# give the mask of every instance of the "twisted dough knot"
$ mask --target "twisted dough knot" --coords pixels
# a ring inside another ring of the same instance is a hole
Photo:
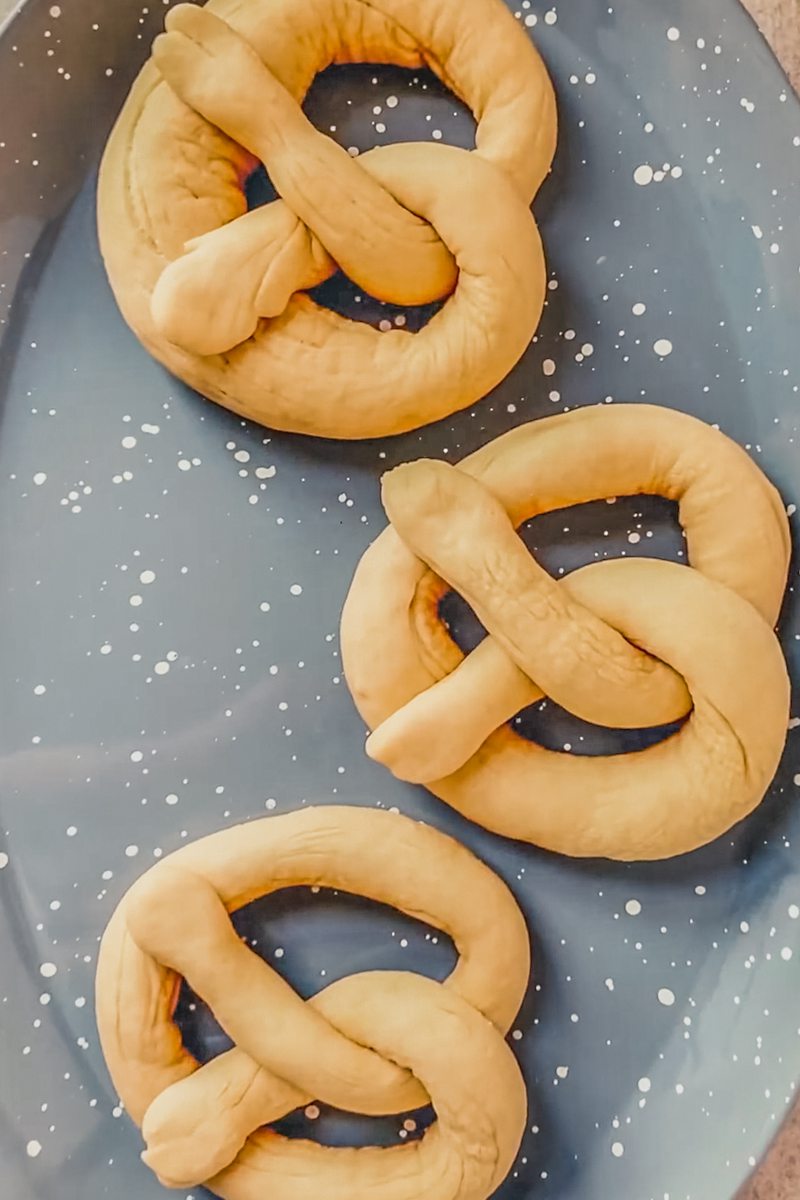
[[[345,674],[356,704],[371,730],[367,752],[403,779],[421,783],[467,816],[494,831],[571,855],[653,860],[689,851],[720,835],[760,803],[778,764],[787,730],[790,683],[774,628],[785,588],[790,549],[787,519],[779,495],[744,451],[716,430],[685,414],[643,405],[588,408],[518,427],[465,459],[457,468],[423,459],[386,474],[381,494],[391,525],[362,557],[344,608],[341,635]],[[691,568],[659,560],[625,558],[594,563],[556,582],[530,557],[514,528],[539,513],[592,500],[655,493],[677,501]],[[677,733],[645,751],[624,755],[585,757],[549,751],[520,737],[505,722],[545,695],[584,720],[616,728],[663,724],[691,714]],[[438,602],[450,586],[466,597],[490,635],[465,658],[438,617]]]
[[[97,1013],[102,1046],[116,1089],[147,1142],[144,1159],[167,1186],[188,1187],[203,1182],[226,1200],[296,1200],[323,1194],[334,1200],[484,1200],[507,1175],[522,1138],[527,1108],[525,1088],[515,1059],[504,1040],[527,986],[530,968],[529,940],[523,917],[505,884],[462,846],[437,831],[390,812],[327,806],[257,821],[212,835],[178,851],[147,872],[123,898],[104,935],[98,964]],[[318,884],[369,897],[434,925],[452,937],[460,958],[444,984],[407,972],[366,972],[338,979],[305,1003],[279,975],[240,940],[227,916],[231,911],[280,888]],[[264,1126],[316,1098],[350,1112],[378,1115],[404,1112],[431,1101],[439,1118],[419,1142],[396,1148],[335,1149],[279,1135]],[[236,1047],[200,1067],[187,1051],[172,1017],[182,977],[204,998]]]
[[[282,429],[340,438],[381,436],[417,427],[470,405],[497,385],[522,355],[538,324],[546,292],[542,245],[528,206],[550,167],[556,136],[555,100],[550,81],[536,49],[499,0],[213,0],[203,9],[181,4],[167,15],[167,33],[160,36],[119,117],[106,149],[98,188],[98,226],[108,276],[125,318],[150,352],[191,386],[242,415]],[[331,64],[360,60],[430,68],[470,107],[477,120],[475,152],[422,142],[376,148],[356,161],[309,123],[299,106],[316,74]],[[401,305],[426,303],[453,294],[438,314],[417,335],[401,329],[384,334],[317,306],[304,291],[331,276],[338,265],[368,294]],[[282,199],[248,213],[243,183],[258,161],[264,162]]]

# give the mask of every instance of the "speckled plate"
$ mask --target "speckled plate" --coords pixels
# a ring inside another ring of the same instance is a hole
[[[503,1199],[729,1200],[771,1139],[800,1077],[797,995],[800,989],[799,732],[793,732],[775,786],[755,817],[706,850],[667,864],[628,867],[566,861],[491,836],[365,760],[362,728],[340,675],[336,624],[357,558],[383,525],[377,479],[386,466],[422,453],[456,458],[509,426],[578,405],[645,398],[716,422],[751,451],[794,508],[799,483],[800,106],[748,18],[733,0],[572,0],[549,9],[524,0],[519,13],[553,69],[563,121],[556,167],[537,204],[553,280],[538,342],[495,395],[447,423],[392,441],[350,446],[269,434],[205,403],[154,365],[122,323],[105,280],[93,226],[95,167],[104,137],[163,14],[161,6],[94,0],[31,0],[0,37],[1,554],[3,584],[0,854],[1,1193],[17,1200],[95,1200],[107,1196],[155,1200],[165,1193],[138,1160],[139,1136],[120,1110],[105,1071],[92,1013],[96,942],[122,891],[160,854],[229,823],[311,802],[395,805],[455,833],[510,881],[531,924],[536,971],[513,1043],[531,1089],[529,1130]],[[443,975],[453,953],[415,924],[360,902],[321,893],[253,906],[241,919],[304,994],[353,969],[396,966]],[[349,146],[439,135],[469,145],[471,122],[433,81],[369,67],[326,76],[308,102],[315,121]],[[538,519],[528,536],[553,571],[603,554],[681,554],[671,506],[642,499]],[[617,744],[548,708],[528,720],[538,738],[580,752]],[[398,1142],[400,1121],[365,1122],[323,1112],[313,1131],[321,1140]],[[225,1043],[207,1013],[183,997],[185,1039],[204,1057]],[[794,678],[800,677],[799,611],[790,592],[781,629]],[[373,321],[388,314],[337,284],[329,301]],[[466,613],[452,606],[460,639],[475,637]]]

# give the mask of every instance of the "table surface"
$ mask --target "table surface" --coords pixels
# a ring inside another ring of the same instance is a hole
[[[767,1157],[753,1179],[740,1193],[736,1200],[798,1200],[800,1196],[800,1104],[790,1116]],[[800,0],[744,0],[745,5],[756,19],[783,65],[796,89],[800,90]],[[0,20],[18,4],[20,0],[0,0]]]

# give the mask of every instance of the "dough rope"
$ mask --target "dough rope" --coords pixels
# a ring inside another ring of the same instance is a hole
[[[541,242],[529,205],[550,168],[557,135],[553,87],[535,47],[499,0],[212,0],[204,9],[182,4],[173,9],[119,116],[104,153],[98,188],[98,225],[101,248],[112,289],[127,322],[151,354],[190,386],[241,415],[283,430],[347,439],[392,435],[440,419],[477,401],[501,381],[527,348],[544,306],[546,275]],[[475,152],[425,142],[380,147],[355,160],[310,124],[299,106],[316,74],[331,64],[362,61],[431,68],[477,117]],[[449,297],[424,330],[380,332],[318,306],[305,292],[334,273],[338,264],[361,288],[382,300],[409,306]],[[262,160],[282,198],[248,213],[243,183]]]
[[[342,661],[353,699],[372,733],[366,750],[402,779],[420,783],[471,819],[499,833],[566,854],[631,860],[665,858],[692,850],[722,834],[759,804],[777,768],[786,737],[790,684],[774,629],[786,584],[790,550],[788,523],[779,495],[744,451],[719,432],[686,414],[644,405],[591,407],[518,427],[453,466],[425,459],[399,467],[383,476],[382,497],[390,523],[359,563],[342,615]],[[514,530],[534,515],[593,499],[653,493],[677,500],[691,567],[655,560],[625,558],[594,563],[556,582],[534,561]],[[523,739],[506,722],[545,695],[587,721],[622,728],[666,723],[690,714],[678,732],[648,750],[594,758],[554,752]],[[491,635],[466,658],[452,641],[437,612],[448,586],[463,594]]]
[[[118,1094],[148,1143],[143,1157],[166,1186],[186,1188],[203,1183],[225,1200],[296,1200],[321,1195],[340,1200],[486,1200],[510,1170],[524,1131],[528,1100],[519,1068],[504,1038],[520,1006],[529,979],[530,947],[525,921],[506,885],[463,846],[434,829],[387,811],[330,806],[254,821],[204,838],[166,857],[139,879],[122,899],[102,939],[97,976],[97,1017],[103,1051]],[[460,959],[443,985],[410,972],[366,972],[342,978],[304,1002],[283,979],[240,940],[227,915],[256,898],[288,886],[321,885],[373,898],[432,924],[452,937]],[[333,1149],[263,1128],[314,1098],[345,1110],[374,1115],[400,1113],[431,1101],[439,1118],[420,1141],[396,1148]],[[172,1019],[182,976],[208,1004],[236,1047],[201,1067],[189,1054]]]

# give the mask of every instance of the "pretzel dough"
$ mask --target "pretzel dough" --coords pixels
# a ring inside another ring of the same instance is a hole
[[[96,985],[98,1026],[105,1058],[119,1095],[148,1142],[144,1158],[167,1187],[189,1188],[203,1182],[225,1200],[299,1200],[321,1195],[333,1200],[484,1200],[509,1172],[524,1130],[528,1102],[519,1068],[503,1038],[522,1003],[530,972],[529,939],[523,917],[505,884],[464,847],[434,829],[387,811],[331,806],[255,821],[206,837],[165,858],[138,880],[119,904],[102,940]],[[339,979],[305,1002],[238,938],[226,914],[269,892],[302,885],[321,885],[370,897],[436,926],[453,938],[460,959],[444,985],[408,972],[366,972]],[[315,1098],[345,1110],[375,1115],[407,1111],[431,1098],[439,1118],[420,1141],[396,1148],[334,1149],[281,1135],[262,1127]],[[185,1049],[172,1018],[181,976],[205,999],[236,1047],[201,1067]]]
[[[546,291],[542,245],[528,206],[550,168],[556,137],[556,100],[537,50],[500,0],[213,0],[203,9],[181,4],[167,15],[167,33],[156,39],[153,56],[136,81],[107,144],[98,186],[98,229],[110,282],[125,319],[149,351],[183,381],[234,412],[278,428],[340,439],[392,435],[438,419],[475,402],[499,383],[524,352],[538,323]],[[469,106],[477,118],[476,151],[419,143],[382,147],[355,160],[310,125],[299,106],[316,74],[332,63],[378,61],[411,68],[429,67]],[[421,304],[454,294],[421,332],[381,332],[317,306],[303,291],[332,275],[338,263],[364,291],[397,304]],[[261,159],[283,199],[247,213],[243,183]]]
[[[790,681],[774,629],[786,582],[790,550],[787,518],[779,496],[750,458],[722,434],[688,415],[644,405],[590,407],[516,428],[454,466],[425,460],[397,468],[383,478],[383,501],[392,524],[369,549],[358,567],[343,611],[341,636],[344,671],[357,707],[372,731],[367,752],[403,779],[421,783],[465,815],[494,831],[573,856],[602,856],[624,860],[665,858],[694,849],[723,833],[760,803],[781,757],[787,726]],[[626,558],[589,565],[556,583],[528,554],[513,529],[536,514],[595,499],[650,493],[677,499],[692,568],[661,561]],[[545,695],[588,721],[619,727],[659,724],[692,714],[676,734],[647,750],[625,755],[586,757],[549,751],[520,737],[504,722]],[[450,585],[467,599],[491,635],[464,658],[438,617],[438,603]]]

